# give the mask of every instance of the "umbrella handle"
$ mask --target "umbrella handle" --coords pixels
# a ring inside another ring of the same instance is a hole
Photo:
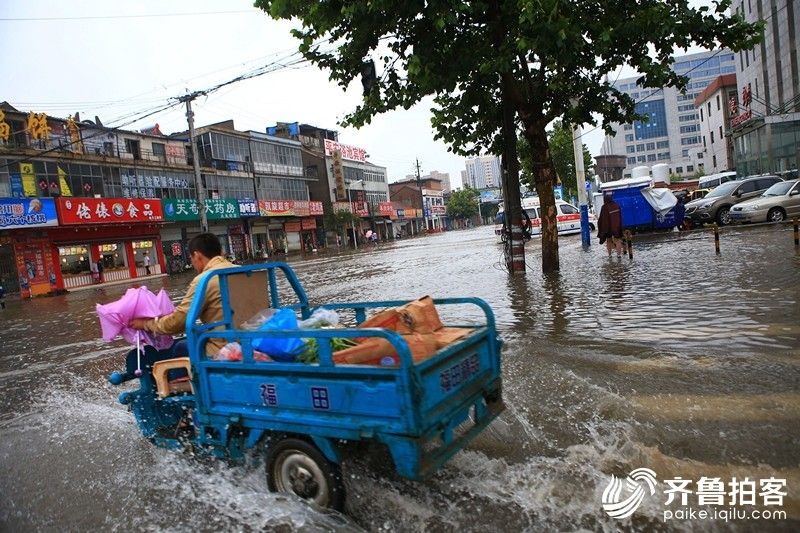
[[[134,374],[137,377],[141,377],[142,373],[141,366],[141,360],[140,337],[140,333],[137,329],[136,337],[137,345],[136,350],[137,348],[137,368]]]

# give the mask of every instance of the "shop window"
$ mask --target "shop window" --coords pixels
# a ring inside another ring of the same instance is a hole
[[[84,245],[74,245],[70,246],[59,247],[59,258],[62,275],[67,276],[73,276],[87,274],[91,271],[91,261],[88,246]]]
[[[100,255],[104,270],[121,270],[127,268],[127,259],[124,246],[122,243],[110,243],[106,244],[102,244],[98,246]]]
[[[145,254],[149,255],[150,259],[150,265],[151,267],[157,263],[157,259],[153,240],[145,240],[143,241],[136,241],[132,242],[135,265],[138,267],[145,267],[144,260]]]

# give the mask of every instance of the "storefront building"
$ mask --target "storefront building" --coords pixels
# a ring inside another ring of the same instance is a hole
[[[161,245],[160,230],[164,220],[161,202],[155,199],[103,198],[60,198],[56,200],[59,227],[47,231],[48,238],[58,251],[58,270],[63,281],[63,288],[68,290],[97,283],[128,280],[165,273],[164,257]]]
[[[13,252],[15,269],[12,276],[5,272],[3,283],[10,291],[18,288],[21,298],[34,297],[104,282],[121,281],[161,274],[164,270],[164,257],[161,249],[159,231],[163,217],[160,200],[110,198],[31,198],[11,199],[5,198],[0,200],[0,239],[4,257]]]
[[[57,251],[47,238],[46,229],[57,226],[58,222],[54,200],[49,198],[1,198],[0,203],[0,284],[7,290],[19,289],[23,297],[37,296],[54,292],[59,286],[59,276],[56,266],[58,258]]]
[[[219,238],[225,256],[237,258],[242,258],[248,255],[251,250],[249,235],[242,220],[240,201],[236,199],[216,198],[207,198],[204,204],[204,208],[209,225],[208,230]],[[162,229],[172,237],[179,234],[179,239],[172,238],[165,243],[165,248],[169,248],[170,261],[176,261],[181,257],[185,264],[189,260],[186,246],[191,238],[200,233],[200,212],[197,201],[193,199],[163,199],[164,218],[169,224]],[[173,265],[170,270],[175,270]]]
[[[323,214],[323,204],[319,201],[292,201],[258,200],[259,214],[265,219],[264,229],[263,238],[258,240],[261,251],[265,250],[269,253],[285,253],[313,249],[321,245],[324,241],[321,232],[322,226],[319,222]]]

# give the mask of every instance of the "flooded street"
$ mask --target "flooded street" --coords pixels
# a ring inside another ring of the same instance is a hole
[[[719,257],[707,232],[636,238],[633,260],[609,258],[594,238],[591,251],[583,252],[579,236],[561,238],[561,273],[542,276],[538,240],[527,244],[528,275],[511,278],[502,267],[502,249],[489,226],[385,244],[373,250],[290,260],[313,303],[475,295],[492,305],[505,346],[502,357],[506,413],[431,479],[421,482],[405,481],[377,461],[357,458],[346,464],[347,514],[322,513],[293,498],[268,493],[262,468],[200,459],[156,448],[142,439],[131,414],[115,400],[120,390],[107,384],[107,374],[122,367],[126,344],[102,342],[93,304],[118,299],[126,285],[24,302],[10,301],[0,316],[0,531],[274,530],[495,531],[546,530],[720,530],[797,531],[800,527],[800,256],[795,254],[790,227],[760,227],[723,230]],[[787,479],[786,520],[663,520],[663,492],[644,500],[634,517],[618,521],[604,513],[600,499],[613,474],[623,477],[640,466],[652,469],[658,478]],[[183,296],[190,274],[149,283],[152,290],[165,286],[174,299]]]

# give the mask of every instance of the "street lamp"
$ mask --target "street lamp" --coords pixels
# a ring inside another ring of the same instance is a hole
[[[364,180],[360,179],[346,183],[347,188],[348,192],[348,198],[350,202],[351,208],[353,210],[352,191],[352,186],[357,183],[360,183],[363,191],[364,185]],[[352,231],[353,235],[354,249],[356,250],[358,249],[357,242],[357,237],[355,225],[351,220]],[[354,215],[358,216],[355,212]]]

